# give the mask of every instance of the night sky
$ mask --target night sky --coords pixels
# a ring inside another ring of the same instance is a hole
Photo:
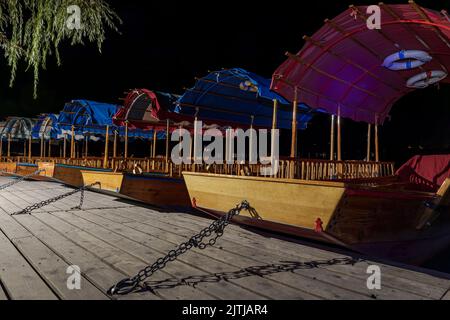
[[[304,44],[302,35],[311,35],[321,27],[325,18],[332,18],[348,8],[349,4],[375,4],[377,1],[308,1],[271,1],[269,5],[264,1],[165,1],[109,0],[123,21],[120,27],[121,34],[110,32],[100,55],[94,44],[72,47],[67,45],[62,48],[63,65],[59,68],[51,56],[47,70],[41,71],[38,99],[33,100],[32,73],[22,66],[13,89],[8,87],[9,71],[4,60],[0,68],[0,118],[10,115],[25,116],[35,116],[42,112],[57,112],[62,109],[65,102],[74,99],[89,99],[103,102],[120,103],[125,91],[132,88],[141,87],[181,94],[184,87],[191,87],[194,83],[194,77],[204,76],[210,70],[234,67],[240,67],[269,78],[278,65],[285,60],[284,52],[298,52]],[[441,84],[440,89],[434,87],[414,92],[404,97],[392,107],[391,118],[380,130],[382,159],[401,162],[413,154],[450,153],[450,86]],[[318,157],[329,150],[329,117],[320,116],[312,121],[308,129],[300,134],[300,151],[302,156]],[[343,126],[343,159],[364,159],[367,126],[344,119]],[[418,4],[430,8],[440,10],[444,8],[450,11],[450,0],[433,1],[417,0]],[[385,1],[385,3],[406,3],[406,1]]]

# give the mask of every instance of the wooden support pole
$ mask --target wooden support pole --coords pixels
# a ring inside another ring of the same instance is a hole
[[[117,130],[114,130],[114,135],[113,152],[113,158],[117,158],[117,142],[118,134]]]
[[[341,139],[341,120],[340,111],[337,117],[337,159],[338,161],[342,161],[342,156]]]
[[[330,139],[330,159],[332,162],[335,158],[334,155],[335,137],[335,120],[336,116],[335,115],[331,115],[331,122]]]
[[[67,133],[64,134],[63,149],[63,158],[66,159],[66,155],[67,143]]]
[[[75,132],[74,134],[75,129],[73,125],[72,124],[71,133],[71,148],[70,157],[73,158],[75,157]]]
[[[86,160],[88,158],[89,148],[89,136],[86,136],[85,139],[85,156]]]
[[[371,156],[371,125],[369,122],[368,126],[367,139],[367,152],[366,161],[368,161],[369,163]]]
[[[28,141],[29,146],[28,147],[28,157],[30,163],[32,159],[32,137],[30,134]]]
[[[43,158],[44,156],[44,138],[42,133],[40,141],[40,157]]]
[[[49,138],[48,147],[48,157],[50,158],[52,157],[51,142],[51,138]]]
[[[155,158],[156,156],[157,137],[157,133],[156,129],[154,129],[153,134],[153,139],[152,154],[152,158]]]
[[[0,136],[0,158],[3,157],[3,136]],[[0,160],[1,162],[1,158]]]
[[[292,158],[296,158],[297,156],[297,133],[298,135],[297,128],[297,116],[298,100],[297,87],[295,87],[294,92],[293,110],[292,115],[292,129],[291,146],[291,150],[290,157]]]
[[[378,128],[378,124],[376,121],[375,126],[375,161],[378,162],[379,162],[379,143]]]
[[[254,138],[253,131],[254,115],[251,115],[250,129],[249,144],[249,162],[252,163],[258,160],[253,157],[253,153],[256,151],[254,150],[253,149],[253,144]]]
[[[23,157],[25,158],[27,154],[27,142],[25,139],[23,142]]]
[[[167,119],[166,122],[166,152],[165,156],[166,164],[169,160],[169,140],[170,136],[169,129],[169,119]]]
[[[11,156],[11,134],[8,134],[8,142],[7,153],[7,157],[10,158]]]
[[[128,121],[126,121],[125,124],[125,143],[124,154],[124,158],[127,159],[128,157]]]
[[[272,168],[275,164],[274,165],[275,158],[274,160],[275,140],[275,131],[277,128],[277,113],[278,103],[277,99],[274,99],[273,102],[273,117],[272,122],[271,141],[271,162]]]
[[[109,127],[107,124],[106,129],[105,143],[104,158],[103,167],[106,168],[108,167],[109,149]]]

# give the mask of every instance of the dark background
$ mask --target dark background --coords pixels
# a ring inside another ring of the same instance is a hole
[[[109,31],[101,55],[93,44],[73,47],[64,44],[62,49],[63,65],[58,68],[53,58],[41,73],[37,99],[33,100],[32,73],[21,66],[14,88],[8,88],[9,72],[4,60],[0,67],[0,118],[10,115],[35,116],[42,112],[59,112],[66,101],[73,99],[89,99],[103,102],[118,103],[126,90],[141,87],[182,94],[184,88],[194,85],[194,77],[204,76],[210,70],[233,67],[240,67],[267,77],[284,61],[286,51],[297,53],[303,45],[302,35],[311,35],[321,27],[325,18],[332,18],[348,8],[349,4],[373,4],[377,1],[293,1],[201,1],[109,0],[112,6],[123,20],[119,35]],[[439,89],[435,87],[417,91],[402,98],[392,109],[391,118],[380,130],[381,160],[394,160],[399,163],[414,154],[448,153],[450,148],[450,85],[441,85]],[[318,116],[311,123],[308,129],[300,134],[299,145],[301,156],[326,157],[329,149],[329,116]],[[343,120],[343,159],[363,159],[365,155],[367,129],[366,124]],[[417,0],[417,4],[437,10],[446,9],[450,11],[450,0],[441,1]],[[286,155],[289,151],[289,132],[282,132]],[[406,3],[406,1],[385,1],[385,3]]]

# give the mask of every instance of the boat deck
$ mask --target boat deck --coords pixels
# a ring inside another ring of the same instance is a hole
[[[57,183],[38,181],[24,181],[0,192],[0,299],[111,299],[105,291],[119,280],[132,275],[211,223],[210,218],[179,212],[166,212],[95,192],[86,192],[85,202],[82,210],[70,210],[79,203],[79,193],[35,211],[30,215],[9,215],[32,204],[72,190]],[[440,273],[359,259],[341,251],[330,251],[291,239],[249,230],[230,224],[216,246],[203,250],[195,249],[186,253],[149,279],[147,290],[123,296],[115,296],[114,299],[359,299],[450,299],[450,278]],[[367,288],[367,267],[373,263],[381,267],[381,290],[371,290]],[[67,268],[72,265],[79,266],[82,276],[80,290],[69,290],[67,286]],[[0,185],[9,182],[11,178],[0,176]]]

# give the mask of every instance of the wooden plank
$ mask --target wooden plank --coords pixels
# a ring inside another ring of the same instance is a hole
[[[14,241],[15,245],[19,248],[22,253],[39,273],[47,282],[58,295],[61,299],[80,300],[90,299],[101,300],[106,300],[110,298],[107,295],[101,291],[92,284],[84,277],[81,278],[81,289],[70,290],[67,286],[67,280],[69,275],[66,273],[69,266],[69,264],[67,263],[37,239],[33,237],[27,237],[25,238],[21,238]]]
[[[12,217],[5,214],[0,214],[0,225],[5,234],[27,260],[60,298],[65,299],[107,299],[108,297],[91,284],[87,279],[82,278],[82,290],[69,290],[66,285],[67,277],[66,271],[69,264],[64,261],[64,259],[59,256],[35,237]]]
[[[450,300],[450,288],[442,298],[442,300]]]
[[[428,298],[437,298],[441,296],[450,283],[441,281],[436,285],[432,285],[415,281],[410,281],[415,279],[411,279],[403,278],[398,275],[390,275],[391,266],[388,272],[384,276],[385,283],[395,285],[393,286],[414,294],[418,294]],[[153,227],[158,227],[168,233],[173,232],[179,235],[189,236],[200,229],[195,225],[190,225],[185,222],[174,225],[174,219],[165,219],[160,220],[156,219],[154,214],[149,219],[137,214],[134,215],[130,212],[122,211],[113,211],[118,215],[122,216],[128,219],[132,218],[140,224],[146,224]],[[257,241],[262,238],[254,235],[250,241],[238,234],[233,237],[233,232],[226,232],[224,236],[226,240],[226,244],[234,243],[234,244],[246,247],[251,250],[248,254],[254,253],[257,257],[266,257],[268,252],[274,252],[274,245],[265,246],[267,241]],[[375,264],[372,262],[362,262],[360,267],[352,266],[327,266],[326,269],[333,271],[339,271],[340,276],[355,276],[360,279],[364,280],[367,276],[366,272],[368,264]],[[295,252],[297,254],[292,254],[292,251],[284,252],[277,249],[283,249],[276,247],[275,252],[279,252],[282,257],[289,256],[293,258],[298,257],[315,260],[329,259],[329,254],[320,257],[319,250],[315,249],[314,255],[304,254],[304,250],[297,245]],[[387,265],[381,265],[383,269],[388,269]],[[108,218],[116,219],[115,217],[108,214]],[[339,254],[340,259],[345,257]],[[308,248],[310,253],[312,248]],[[338,255],[334,253],[334,258]],[[433,278],[428,275],[427,278]],[[412,276],[416,276],[415,272]],[[406,271],[402,270],[403,274]],[[125,224],[130,225],[130,223]]]
[[[311,255],[324,259],[336,257],[345,257],[349,253],[333,247],[331,252],[329,247],[316,244],[312,244],[296,239],[279,235],[274,236],[273,234],[259,230],[254,231],[268,239],[262,243],[252,243],[252,245],[264,246],[268,240],[270,242],[269,248],[274,249],[285,254],[297,254],[300,252],[306,252]],[[415,270],[409,270],[404,266],[400,267],[390,266],[390,274],[402,278],[433,285],[442,288],[447,288],[450,284],[447,278],[438,277],[423,272],[427,271],[416,267]],[[162,219],[163,223],[167,223],[170,225],[176,225],[182,228],[188,227],[192,230],[197,230],[195,226],[204,227],[210,224],[212,220],[207,218],[203,218],[192,215],[181,215],[169,213],[158,212],[157,216],[152,214],[151,219]],[[234,240],[241,242],[245,239],[252,241],[256,239],[251,229],[242,228],[241,226],[231,224],[228,228],[233,229],[236,233],[237,239]],[[130,210],[123,210],[119,213],[125,215],[131,214]],[[320,248],[320,250],[315,249]]]
[[[3,289],[2,283],[0,281],[0,301],[4,301],[9,299],[8,298],[6,294]]]
[[[89,221],[137,242],[155,249],[161,254],[166,254],[168,250],[174,247],[172,243],[167,242],[152,236],[138,231],[118,223],[106,220],[89,212],[75,212],[73,213]],[[276,281],[267,281],[271,279],[262,279],[259,277],[250,277],[229,281],[244,282],[243,287],[247,288],[251,288],[256,292],[264,292],[268,294],[276,292],[280,299],[311,299],[315,297],[310,294],[291,288]],[[227,261],[220,261],[206,257],[194,249],[189,255],[184,255],[177,259],[207,273],[216,272],[223,272],[235,269],[236,265]],[[245,263],[245,261],[239,261],[239,263]]]
[[[9,295],[13,299],[39,299],[54,300],[58,298],[56,296],[47,285],[19,252],[4,234],[0,231],[0,278]]]
[[[148,264],[150,258],[155,260],[163,255],[151,250],[147,247],[97,226],[69,213],[57,213],[56,216],[71,225],[81,229],[119,249],[126,251],[142,261],[141,264]],[[232,299],[238,297],[241,299],[261,299],[265,297],[239,287],[230,283],[225,283],[217,285],[205,283],[201,283],[195,287],[201,289],[207,292],[211,292],[217,297],[223,299]],[[190,275],[195,276],[201,275],[202,273],[188,265],[174,262],[168,265],[161,273],[165,275],[161,280],[170,279],[175,279],[180,276],[179,270],[183,269],[184,272]],[[48,224],[59,224],[54,220],[56,217],[42,216],[41,219],[45,219]]]
[[[87,278],[93,284],[104,292],[109,288],[112,282],[121,280],[126,275],[114,269],[96,257],[59,234],[42,224],[32,216],[27,215],[25,216],[17,216],[17,221],[31,232],[45,244],[59,255],[64,257],[65,260],[72,265],[78,265],[80,268],[83,276]]]
[[[84,262],[82,257],[76,256],[72,260],[77,262],[82,270],[92,270],[102,282],[98,284],[106,291],[111,286],[126,277],[133,275],[145,264],[126,252],[113,247],[103,241],[101,241],[84,231],[60,223],[57,230],[55,230],[55,225],[50,226],[37,219],[33,221],[24,217],[23,222],[38,232],[41,239],[44,238],[49,241],[61,241],[66,243],[64,247],[60,245],[57,249],[64,250],[64,257],[72,253],[64,248],[76,245],[84,256],[90,256],[89,262]],[[171,292],[164,292],[163,294],[156,290],[157,295],[148,293],[142,296],[149,299],[158,299],[161,297],[171,299],[187,298],[206,299],[217,298],[191,287],[182,286],[177,288]],[[43,213],[38,215],[41,220],[45,215],[48,219],[47,222],[51,219],[51,215]],[[168,277],[164,277],[158,280],[164,280]]]
[[[200,251],[196,249],[179,259],[207,272],[220,272],[224,265],[231,266],[236,273],[245,272],[247,268],[255,265],[258,261],[248,258],[243,255],[236,255],[230,252],[225,253],[221,250],[217,248],[212,247],[204,251]],[[292,274],[275,273],[266,275],[267,283],[274,282],[294,290],[304,291],[303,295],[308,293],[321,298],[336,298],[337,295],[346,296],[346,298],[352,297],[362,298],[358,294],[336,288],[333,297],[330,296],[330,290],[323,290],[317,287],[317,283],[311,279],[299,276],[292,276]],[[179,243],[186,238],[179,237],[170,241],[161,239],[157,237],[151,232],[146,233],[132,228],[127,228],[127,234],[133,234],[132,239],[141,239],[145,241],[150,238],[154,247],[157,242],[159,247],[166,248]],[[104,226],[109,229],[119,228],[124,229],[124,225],[109,221],[99,216],[95,217],[90,210],[89,214],[85,212],[73,212],[77,215],[84,218],[89,221]],[[281,293],[279,288],[275,287],[271,291],[265,290],[266,294],[271,294],[271,297],[280,299],[280,295],[285,295],[285,299],[294,298],[293,293],[286,289]],[[256,289],[255,284],[251,286]],[[107,214],[102,211],[102,215]],[[243,268],[237,270],[235,268]],[[233,249],[238,251],[238,248]],[[252,279],[251,277],[246,279]]]

